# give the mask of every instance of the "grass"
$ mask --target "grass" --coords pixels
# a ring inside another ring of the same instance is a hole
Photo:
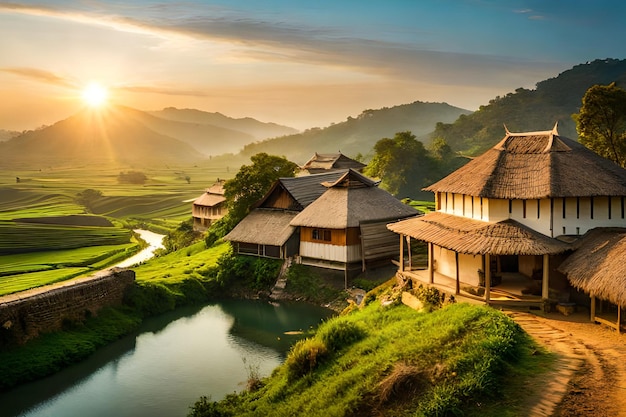
[[[488,307],[454,304],[430,313],[417,312],[403,305],[381,306],[379,302],[374,302],[362,309],[330,320],[320,326],[315,336],[295,344],[284,364],[269,377],[261,382],[261,388],[232,395],[217,403],[212,403],[205,398],[196,403],[189,415],[195,417],[218,416],[290,416],[294,415],[313,416],[324,410],[324,416],[383,415],[388,416],[502,415],[503,395],[507,381],[541,371],[541,366],[550,360],[547,355],[537,355],[534,344],[513,321],[501,313]],[[509,392],[506,407],[523,415],[519,397]]]
[[[0,277],[0,296],[14,293],[42,286],[67,280],[84,274],[90,271],[90,268],[84,267],[67,267],[67,268],[44,270],[33,272],[10,275]]]

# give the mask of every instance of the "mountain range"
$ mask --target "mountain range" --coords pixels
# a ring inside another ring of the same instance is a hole
[[[299,133],[294,128],[247,118],[235,119],[219,113],[211,113],[193,109],[166,108],[162,110],[147,112],[122,106],[110,106],[106,111],[84,110],[52,125],[21,133],[14,138],[15,132],[0,131],[0,168],[54,166],[77,164],[112,163],[138,166],[175,163],[180,164],[194,163],[220,154],[240,161],[260,152],[281,155],[301,165],[314,153],[342,153],[352,157],[360,155],[367,161],[376,142],[382,138],[391,138],[399,131],[410,131],[427,146],[433,138],[444,138],[453,150],[470,155],[477,154],[492,146],[504,136],[504,123],[510,131],[550,130],[558,121],[560,134],[576,139],[575,125],[571,116],[580,109],[582,98],[590,86],[614,82],[621,87],[626,86],[626,60],[602,59],[577,65],[553,78],[538,82],[534,90],[519,88],[505,96],[495,98],[475,112],[458,108],[445,103],[417,102],[379,109],[367,109],[357,116],[323,128],[315,127]]]

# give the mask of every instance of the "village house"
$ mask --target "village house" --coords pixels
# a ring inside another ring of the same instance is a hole
[[[214,222],[222,218],[227,213],[227,209],[225,203],[226,200],[224,196],[224,183],[225,181],[218,178],[217,182],[210,187],[199,197],[193,201],[192,207],[193,229],[197,231],[204,231]]]
[[[572,289],[572,285],[588,292],[595,291],[613,302],[626,302],[623,286],[619,291],[620,297],[609,297],[607,291],[615,294],[615,290],[599,291],[587,282],[580,265],[558,270],[561,263],[574,251],[576,257],[586,257],[598,243],[584,244],[588,240],[593,240],[588,231],[625,227],[626,170],[594,153],[577,142],[558,135],[556,125],[552,131],[512,133],[507,130],[504,138],[495,146],[448,176],[425,189],[434,192],[436,211],[420,217],[389,224],[388,228],[400,236],[400,256],[398,277],[415,285],[423,284],[436,286],[459,297],[477,300],[492,305],[514,305],[532,308],[547,308],[558,303],[567,307],[574,303],[585,303],[585,297]],[[425,242],[427,246],[426,265],[418,265],[407,250],[414,240]],[[604,285],[609,287],[608,281],[618,282],[618,277],[607,278]],[[626,256],[622,251],[620,263],[626,262]],[[598,260],[592,267],[602,265],[602,261]],[[597,270],[585,275],[596,275]]]
[[[326,191],[322,183],[326,181],[335,181],[341,176],[342,172],[331,172],[300,177],[288,177],[277,180],[263,198],[257,202],[248,215],[228,234],[224,238],[232,243],[235,253],[282,259],[292,257],[298,253],[299,243],[299,233],[296,227],[290,225],[291,220]]]
[[[356,160],[350,158],[344,155],[340,152],[331,154],[320,154],[316,152],[304,165],[300,167],[300,171],[298,175],[306,175],[340,170],[351,169],[362,172],[366,165]]]
[[[236,253],[277,258],[295,257],[297,262],[320,267],[347,271],[360,271],[377,262],[388,261],[397,254],[397,236],[386,229],[386,223],[416,215],[418,211],[404,204],[385,191],[378,188],[377,183],[354,170],[348,169],[322,174],[279,179],[253,209],[224,239],[232,242]]]

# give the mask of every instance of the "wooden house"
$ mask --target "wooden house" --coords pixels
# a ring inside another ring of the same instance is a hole
[[[193,201],[192,208],[193,228],[197,231],[204,231],[214,222],[222,218],[227,213],[227,209],[225,205],[224,188],[223,188],[225,180],[219,180],[209,188],[199,197]]]
[[[296,255],[299,248],[299,235],[297,227],[290,225],[291,220],[326,191],[323,182],[336,180],[343,174],[339,172],[330,172],[300,177],[281,178],[275,182],[263,198],[257,202],[250,212],[224,239],[231,242],[236,253],[283,259]]]
[[[415,216],[420,213],[413,208],[404,204],[387,192],[379,188],[377,183],[354,170],[350,169],[343,172],[341,176],[334,181],[328,181],[321,184],[328,189],[293,219],[289,224],[300,229],[299,259],[300,263],[334,269],[349,270],[365,270],[367,264],[382,260],[389,261],[397,252],[397,237],[386,229],[386,224],[396,220]]]
[[[361,172],[367,165],[343,155],[341,152],[332,154],[320,154],[316,152],[304,165],[300,167],[300,174],[303,175],[320,173],[340,170],[351,169]]]
[[[389,224],[388,228],[400,235],[400,258],[398,276],[403,279],[435,286],[460,296],[476,299],[494,305],[514,304],[542,308],[550,301],[568,303],[571,288],[566,278],[557,268],[573,248],[571,243],[590,230],[600,227],[625,227],[626,170],[594,153],[575,141],[559,136],[556,127],[552,131],[512,133],[507,130],[504,139],[491,149],[441,180],[425,189],[435,194],[436,211],[421,217]],[[416,265],[404,252],[412,238],[428,243],[427,265]]]

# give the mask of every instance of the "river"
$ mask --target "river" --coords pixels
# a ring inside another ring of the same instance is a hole
[[[229,393],[243,390],[251,369],[265,377],[283,361],[289,348],[301,335],[291,334],[317,326],[321,320],[332,315],[330,310],[304,304],[285,304],[275,305],[262,301],[231,300],[199,307],[186,307],[145,321],[139,331],[101,349],[85,361],[67,368],[52,376],[0,394],[0,417],[43,417],[185,417],[193,403],[204,394],[217,401]]]
[[[133,266],[145,261],[153,257],[154,253],[157,249],[163,248],[162,241],[165,235],[158,234],[147,230],[135,229],[134,231],[149,245],[134,255],[115,265],[115,267],[124,268]]]

